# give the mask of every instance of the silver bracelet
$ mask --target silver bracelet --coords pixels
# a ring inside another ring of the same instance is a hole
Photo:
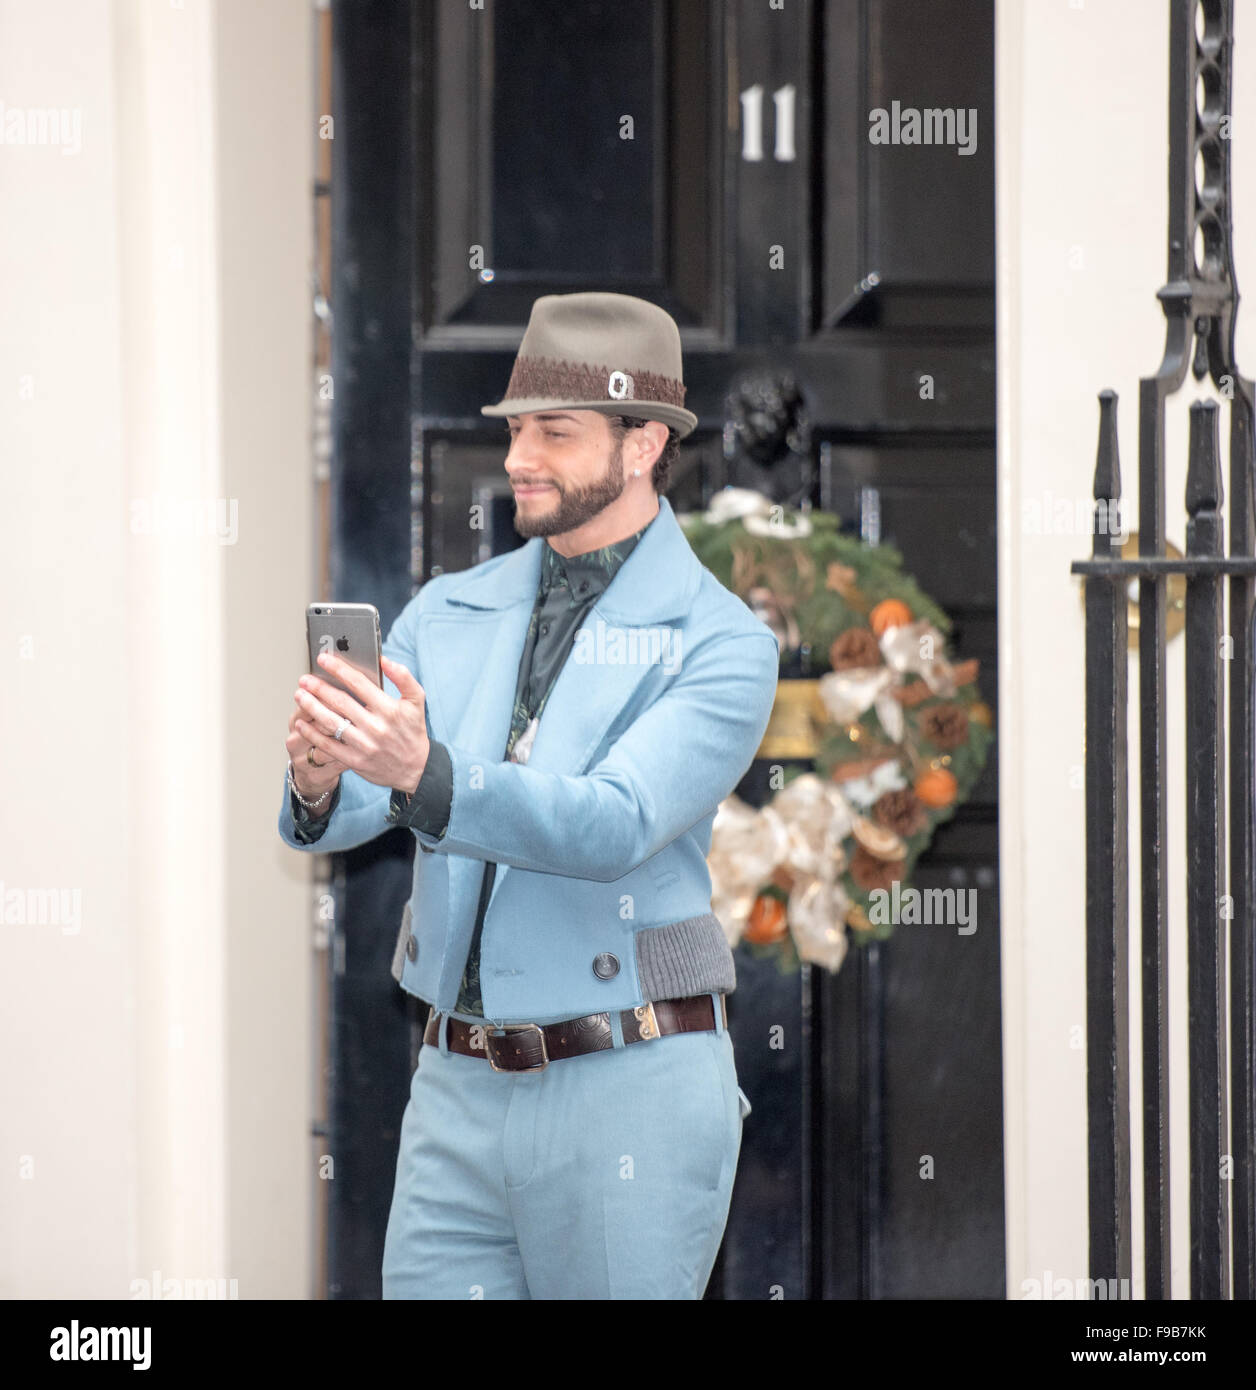
[[[295,782],[293,765],[290,759],[288,766],[287,779],[289,787],[302,807],[311,811],[316,810],[329,795],[334,787],[328,787],[320,797],[313,801],[307,801],[300,793]]]

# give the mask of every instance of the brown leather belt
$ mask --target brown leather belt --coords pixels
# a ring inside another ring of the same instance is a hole
[[[551,1061],[614,1047],[610,1015],[604,1012],[544,1025],[532,1023],[504,1025],[500,1030],[487,1023],[473,1024],[450,1017],[447,1038],[449,1051],[486,1059],[496,1071],[538,1071]],[[708,1031],[715,1028],[714,1008],[710,994],[657,1001],[619,1012],[625,1045],[683,1032]],[[438,1046],[441,1014],[431,1010],[422,1041]],[[726,997],[720,994],[721,1018],[727,1027]]]

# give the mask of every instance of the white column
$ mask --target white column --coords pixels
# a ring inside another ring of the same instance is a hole
[[[0,1047],[9,1060],[0,1115],[0,1297],[129,1297],[134,1280],[238,1280],[239,1297],[308,1293],[308,869],[281,855],[274,834],[284,724],[300,659],[299,625],[308,568],[309,9],[305,4],[63,0],[36,6],[5,0],[0,5],[0,198],[5,332],[0,338],[0,448],[4,480],[0,705],[8,735],[0,813],[0,877],[5,883]]]

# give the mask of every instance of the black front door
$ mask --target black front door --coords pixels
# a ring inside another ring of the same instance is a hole
[[[643,296],[665,307],[681,325],[688,406],[700,417],[667,493],[676,511],[698,509],[726,482],[840,512],[852,531],[898,545],[921,585],[949,610],[963,654],[981,657],[985,697],[994,706],[993,8],[989,0],[641,0],[483,0],[356,0],[335,5],[333,597],[375,601],[387,625],[426,577],[472,565],[515,545],[503,423],[478,412],[502,396],[532,302],[540,294],[599,288]],[[976,885],[989,924],[979,943],[909,936],[851,955],[839,975],[781,975],[740,951],[730,1019],[743,1087],[752,1099],[729,1228],[710,1298],[1003,1296],[1003,1241],[995,758],[973,800],[938,837],[917,882]],[[392,983],[387,968],[408,883],[412,842],[397,834],[340,859],[330,1120],[338,1174],[330,1200],[330,1296],[376,1297],[397,1137],[420,1019]],[[949,111],[929,144],[909,140],[911,111]],[[763,798],[767,768],[757,762],[739,790],[749,801]],[[921,1154],[938,1156],[930,1183],[919,1180]],[[769,1025],[781,1025],[786,1046],[768,1046]]]

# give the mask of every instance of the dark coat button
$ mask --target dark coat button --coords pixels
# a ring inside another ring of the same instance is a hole
[[[607,952],[597,954],[592,963],[592,967],[595,974],[599,979],[610,979],[619,973],[620,962],[614,954]]]
[[[408,937],[406,945],[406,955],[411,962],[415,962],[418,952],[417,938],[412,932]]]

